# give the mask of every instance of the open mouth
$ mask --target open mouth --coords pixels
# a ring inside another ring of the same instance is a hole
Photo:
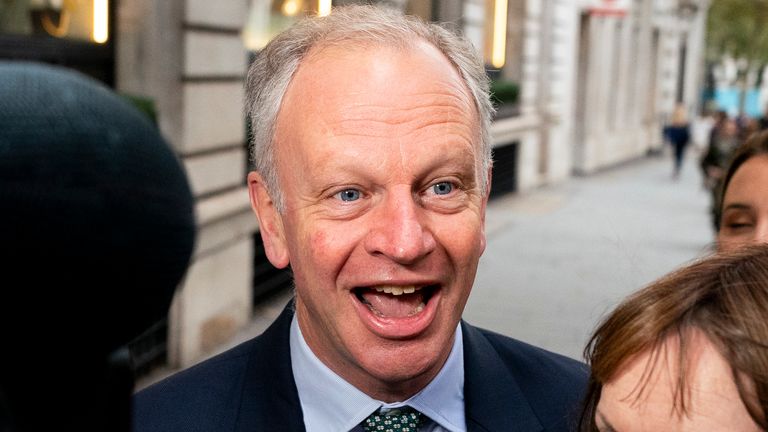
[[[387,318],[403,318],[417,315],[424,310],[426,305],[439,287],[438,285],[418,286],[391,286],[383,285],[372,287],[362,287],[354,289],[354,293],[359,301],[370,309],[371,312],[377,316]]]

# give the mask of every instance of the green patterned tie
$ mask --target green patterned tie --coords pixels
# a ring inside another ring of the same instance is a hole
[[[364,431],[369,432],[417,432],[424,419],[423,414],[410,407],[405,406],[382,413],[377,411],[370,415],[362,424]]]

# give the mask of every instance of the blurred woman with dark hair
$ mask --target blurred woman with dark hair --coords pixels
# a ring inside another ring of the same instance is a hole
[[[753,135],[736,150],[732,159],[723,176],[722,187],[719,192],[717,217],[719,218],[719,228],[717,236],[718,250],[730,250],[748,244],[768,242],[768,130]]]
[[[734,120],[729,118],[723,113],[721,118],[717,122],[711,133],[709,144],[700,164],[704,178],[704,185],[710,192],[712,197],[711,202],[711,208],[712,222],[716,232],[719,230],[720,217],[719,212],[720,203],[718,199],[728,164],[740,142],[738,125]]]
[[[768,245],[758,245],[707,258],[673,273],[631,296],[615,309],[594,333],[585,351],[585,356],[591,365],[592,372],[579,430],[583,432],[702,431],[768,431],[768,270]]]

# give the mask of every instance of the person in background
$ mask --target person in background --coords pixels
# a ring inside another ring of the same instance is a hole
[[[678,103],[673,113],[671,124],[664,129],[664,135],[673,147],[673,170],[672,179],[678,179],[679,177],[685,151],[691,139],[690,126],[687,117],[687,112],[684,105]]]
[[[716,123],[712,133],[709,145],[705,154],[701,161],[701,165],[703,172],[705,181],[705,185],[710,191],[711,197],[711,204],[710,209],[712,221],[715,232],[719,232],[720,216],[720,192],[723,179],[728,165],[736,148],[737,148],[740,142],[739,137],[739,130],[734,120],[727,118],[721,122]]]
[[[326,17],[307,18],[274,38],[259,54],[248,72],[246,111],[253,130],[252,153],[256,168],[248,176],[250,196],[269,261],[278,268],[292,268],[296,297],[264,334],[136,394],[135,430],[139,432],[204,431],[431,431],[570,431],[587,376],[584,364],[467,324],[461,319],[485,245],[484,218],[490,188],[491,160],[489,85],[481,57],[468,41],[439,26],[383,8],[359,5],[339,7]]]
[[[726,168],[718,198],[719,206],[718,212],[720,220],[717,236],[717,245],[719,250],[730,250],[747,244],[768,242],[768,131],[762,131],[751,136],[744,144],[737,148],[730,165]]]
[[[759,130],[764,130],[768,129],[768,103],[764,108],[763,114],[758,120]]]
[[[670,431],[745,432],[768,431],[768,280],[768,245],[763,244],[709,257],[666,276],[626,299],[599,326],[585,349],[585,356],[591,366],[591,377],[579,428],[581,432],[610,432],[621,431],[644,432]]]
[[[714,127],[715,123],[715,113],[705,110],[701,115],[694,118],[691,125],[691,141],[697,154],[702,154],[706,149],[709,143],[710,134]]]

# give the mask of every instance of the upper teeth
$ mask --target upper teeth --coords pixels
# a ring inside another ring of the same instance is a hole
[[[399,287],[393,286],[379,286],[374,288],[377,292],[381,292],[388,293],[393,295],[397,295],[408,294],[412,293],[421,288],[420,287],[412,286]]]

